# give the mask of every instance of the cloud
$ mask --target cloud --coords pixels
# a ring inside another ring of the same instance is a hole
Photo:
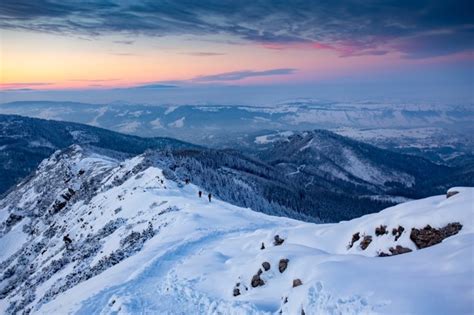
[[[106,82],[117,81],[120,79],[115,78],[112,78],[108,79],[71,79],[67,81],[78,82]]]
[[[114,43],[126,45],[131,45],[135,42],[132,40],[115,40]]]
[[[50,0],[3,0],[0,9],[0,28],[94,36],[108,34],[160,36],[177,35],[226,35],[230,38],[253,42],[271,47],[282,47],[286,45],[303,44],[313,45],[313,49],[332,49],[344,56],[367,54],[372,55],[389,49],[401,52],[410,58],[422,58],[456,53],[472,49],[474,30],[472,15],[474,7],[472,0],[445,1],[427,0],[399,1],[395,0],[379,1],[348,0],[344,1],[316,1],[298,0],[276,1],[266,0],[256,1],[252,0],[230,1],[221,0],[143,1],[91,0],[86,2]],[[123,40],[122,44],[129,44],[129,40]],[[451,40],[445,34],[450,34]]]
[[[132,87],[132,89],[165,89],[176,88],[179,86],[166,84],[156,83],[152,83],[154,84],[150,84],[140,85]]]
[[[222,73],[213,75],[199,76],[191,80],[193,82],[206,82],[227,81],[235,81],[244,79],[252,77],[269,76],[282,75],[287,75],[292,74],[297,70],[290,68],[281,68],[279,69],[274,69],[261,71],[247,70],[231,72]]]
[[[136,56],[138,55],[134,53],[122,52],[113,52],[115,53],[110,53],[111,55],[120,56]]]
[[[12,83],[0,83],[0,90],[4,90],[5,91],[11,90],[26,91],[33,90],[34,87],[38,87],[51,85],[54,83],[48,82],[14,82]]]
[[[192,56],[204,57],[215,56],[219,56],[226,55],[225,53],[213,52],[191,52],[187,53],[184,53],[184,54]]]

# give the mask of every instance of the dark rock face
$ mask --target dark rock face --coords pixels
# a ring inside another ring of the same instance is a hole
[[[368,235],[366,236],[364,236],[364,237],[360,244],[360,248],[363,250],[364,250],[369,246],[372,241],[372,236]]]
[[[398,226],[398,228],[394,228],[392,231],[392,235],[395,236],[395,241],[397,241],[401,236],[404,231],[405,230],[403,226]]]
[[[375,229],[375,234],[376,236],[380,236],[388,233],[387,228],[387,226],[385,225],[381,225]]]
[[[263,261],[262,266],[266,272],[267,271],[271,268],[271,266],[269,262],[268,262],[264,262]]]
[[[353,233],[352,239],[348,247],[348,248],[352,248],[355,242],[357,242],[360,238],[360,233],[358,232],[354,234]]]
[[[462,229],[462,225],[459,222],[451,223],[440,229],[432,228],[429,224],[422,229],[412,228],[410,235],[410,239],[414,242],[418,249],[420,249],[432,246],[442,242],[442,240],[448,237],[456,234]]]
[[[280,238],[280,236],[279,235],[275,235],[274,240],[274,245],[277,246],[282,245],[284,241],[284,239]]]
[[[394,248],[392,247],[388,250],[391,252],[392,256],[395,255],[403,254],[407,253],[412,252],[412,250],[408,248],[398,245]]]
[[[301,280],[298,278],[299,279],[294,279],[293,282],[293,288],[296,287],[301,286],[303,284]]]
[[[23,219],[23,216],[14,214],[15,213],[11,213],[7,219],[5,223],[7,228],[9,228],[13,226],[19,222]]]
[[[459,193],[458,191],[449,191],[448,193],[447,191],[446,198],[449,198]]]
[[[262,280],[260,276],[261,272],[261,269],[259,269],[260,273],[255,274],[252,278],[251,281],[251,286],[254,288],[261,286],[262,286],[266,283]]]
[[[240,289],[236,287],[236,288],[233,289],[233,296],[235,297],[240,295]]]
[[[260,250],[261,248],[261,250],[265,249],[265,246],[263,242],[262,242]]]
[[[69,188],[68,188],[67,192],[66,192],[60,196],[65,200],[68,201],[72,198],[73,195],[74,197],[75,191],[73,189]]]
[[[408,248],[398,245],[394,248],[395,247],[391,247],[389,250],[391,254],[386,253],[384,252],[380,252],[378,255],[378,257],[387,257],[412,252],[412,250]]]
[[[279,264],[279,272],[282,273],[286,270],[288,265],[289,259],[280,259]]]

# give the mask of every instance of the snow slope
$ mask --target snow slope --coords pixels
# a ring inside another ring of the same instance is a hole
[[[150,165],[140,156],[122,162],[87,152],[76,145],[66,154],[57,153],[41,165],[36,175],[0,202],[0,248],[9,250],[0,259],[0,313],[30,310],[32,314],[217,314],[299,314],[304,310],[305,314],[471,314],[474,310],[473,270],[474,246],[474,188],[453,188],[460,193],[449,198],[438,196],[401,204],[378,213],[336,224],[318,225],[259,213],[217,200],[198,197],[199,187],[167,179],[160,168]],[[438,229],[458,221],[463,226],[459,233],[434,246],[418,250],[409,237],[412,228],[423,228],[428,224]],[[46,187],[45,177],[55,178],[48,190],[55,196],[70,184],[76,192],[59,211],[32,211]],[[386,224],[388,231],[401,225],[406,228],[397,241],[391,233],[376,236],[375,228]],[[411,253],[390,257],[376,257],[381,252],[387,252],[396,245],[411,249]],[[270,269],[261,273],[264,286],[252,287],[251,280],[264,262],[270,263]],[[372,241],[364,251],[359,240],[349,247],[353,235],[358,232],[362,236],[372,236]],[[5,222],[14,212],[23,217],[13,225]],[[66,249],[61,238],[68,233],[73,242],[70,249]],[[278,270],[280,259],[288,259],[287,269],[282,272]],[[59,180],[65,166],[70,172],[68,181]],[[277,247],[273,242],[276,234],[285,240]],[[301,279],[302,285],[292,288],[294,279]],[[40,251],[28,249],[42,243]],[[237,287],[240,295],[232,296]],[[13,249],[14,238],[18,241]]]

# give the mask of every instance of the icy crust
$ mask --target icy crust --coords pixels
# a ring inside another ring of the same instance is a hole
[[[273,314],[363,314],[468,314],[473,312],[473,257],[474,188],[452,188],[459,192],[451,197],[438,196],[401,204],[378,213],[336,224],[317,225],[255,212],[214,199],[198,198],[199,187],[167,179],[160,168],[150,166],[143,156],[120,162],[86,152],[81,147],[74,147],[68,154],[58,153],[42,164],[36,175],[1,201],[2,225],[1,249],[7,248],[0,261],[0,313],[63,314]],[[452,222],[462,223],[462,230],[431,247],[419,250],[409,238],[411,228],[421,229],[427,225],[439,229]],[[412,252],[391,257],[378,257],[379,253],[397,245],[409,248]],[[63,208],[51,213],[55,200],[72,187],[76,189]],[[35,212],[35,201],[42,197],[50,200],[45,210]],[[12,212],[24,216],[7,229],[5,222]],[[365,250],[361,249],[362,236],[371,236],[372,240]],[[264,284],[254,287],[251,280],[257,273]],[[62,239],[68,233],[73,244],[67,250]],[[396,240],[391,231],[400,226],[405,228]],[[354,233],[360,233],[361,239],[352,243]],[[386,226],[387,233],[375,232],[381,226]],[[12,207],[14,201],[23,202],[23,207]],[[284,270],[279,271],[282,260],[287,260]],[[74,175],[65,183],[63,176]],[[267,270],[262,266],[265,261],[271,267]],[[283,242],[275,242],[276,234]]]

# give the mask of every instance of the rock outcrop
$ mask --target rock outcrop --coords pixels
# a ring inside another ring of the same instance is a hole
[[[271,267],[270,263],[268,262],[264,262],[263,261],[262,266],[264,269],[264,271],[268,271]]]
[[[369,246],[372,241],[372,237],[373,236],[367,235],[363,237],[363,239],[360,243],[360,247],[363,251],[364,250]]]
[[[289,262],[289,259],[280,259],[279,264],[279,272],[282,273],[286,270]]]
[[[279,235],[275,235],[274,240],[274,245],[277,246],[282,245],[284,243],[284,239],[280,238],[280,236]]]
[[[434,228],[428,225],[421,229],[412,228],[410,235],[410,239],[414,242],[418,249],[429,247],[442,242],[446,238],[456,234],[462,229],[462,225],[458,222],[450,223],[444,227],[439,229]]]

